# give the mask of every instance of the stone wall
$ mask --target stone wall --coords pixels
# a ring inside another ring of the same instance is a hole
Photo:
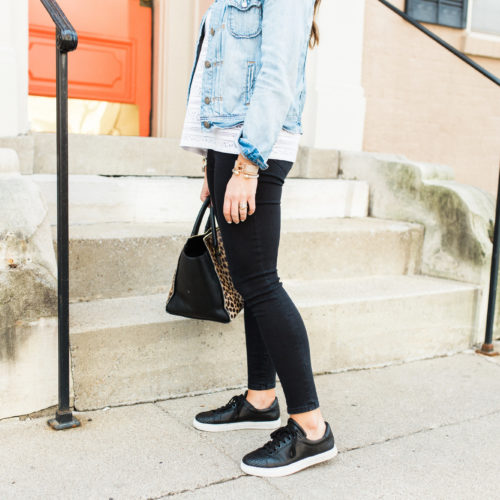
[[[27,413],[57,403],[57,324],[53,319],[57,314],[57,271],[55,255],[48,218],[48,210],[36,184],[27,177],[20,174],[17,154],[12,150],[0,148],[0,418]]]

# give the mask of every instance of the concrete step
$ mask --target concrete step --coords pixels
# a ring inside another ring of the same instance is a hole
[[[71,352],[75,408],[80,411],[112,405],[150,401],[222,388],[235,387],[246,383],[245,345],[242,312],[232,323],[226,324],[186,319],[165,313],[165,293],[146,296],[109,299],[71,304],[70,310]],[[419,275],[344,278],[334,280],[284,281],[284,286],[300,310],[308,330],[315,373],[373,366],[455,352],[469,347],[476,324],[476,305],[480,288],[471,284]]]
[[[201,177],[201,156],[184,150],[179,145],[179,139],[167,138],[69,134],[69,164],[70,174],[114,175],[189,176]],[[23,172],[32,173],[55,174],[57,165],[56,152],[56,135],[51,133],[35,133],[22,140],[8,141],[6,146],[16,148],[22,155]],[[297,159],[288,177],[324,178],[336,178],[338,174],[339,152],[335,150],[324,150],[300,146]],[[25,158],[27,149],[31,154],[31,158]]]
[[[71,175],[69,179],[69,224],[87,224],[109,222],[166,222],[193,221],[201,206],[200,195],[203,180],[184,177],[105,177],[97,175]],[[367,182],[361,181],[330,179],[287,179],[282,193],[283,219],[301,219],[315,217],[365,217],[368,213],[369,187]],[[48,204],[51,224],[57,224],[57,192],[56,175],[40,175],[31,177],[38,184]]]
[[[285,219],[282,224],[278,264],[279,275],[283,278],[306,279],[321,279],[383,274],[411,274],[419,272],[424,227],[418,224],[367,217],[347,218]],[[164,223],[108,223],[70,226],[70,296],[72,301],[150,294],[168,291],[181,249],[192,228],[192,222],[168,222]],[[56,228],[53,226],[54,245],[56,248]]]

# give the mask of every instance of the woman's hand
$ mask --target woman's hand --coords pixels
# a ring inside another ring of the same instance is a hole
[[[225,220],[229,223],[233,222],[237,223],[246,220],[248,210],[248,215],[252,215],[255,211],[255,195],[257,188],[258,179],[250,178],[245,178],[242,173],[239,175],[233,174],[227,184],[225,194],[223,209],[223,213]],[[240,154],[238,158],[247,163],[252,163],[247,158]],[[246,205],[248,202],[248,209],[241,210],[240,204]],[[254,164],[257,168],[259,167]]]
[[[207,170],[205,167],[204,174],[204,180],[200,195],[200,198],[202,202],[204,202],[206,198],[210,195],[209,190],[207,179]]]

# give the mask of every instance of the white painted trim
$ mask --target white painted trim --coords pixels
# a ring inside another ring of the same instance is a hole
[[[468,10],[467,15],[465,33],[466,31],[466,36],[472,36],[476,38],[480,38],[489,41],[500,42],[500,34],[496,34],[486,33],[475,31],[472,30],[472,13],[474,8],[474,4],[476,0],[468,0]]]
[[[28,95],[28,0],[0,0],[0,47],[0,89],[0,136],[15,136],[28,132],[29,128],[27,105]]]
[[[306,75],[307,88],[306,101],[303,117],[304,135],[301,143],[310,147],[334,149],[362,150],[366,103],[362,81],[362,65],[364,46],[364,26],[365,0],[330,0],[322,2],[317,17],[320,34],[320,42],[317,47],[309,51]]]
[[[194,30],[196,15],[195,2],[167,2],[163,0],[154,0],[154,60],[153,83],[153,108],[152,135],[159,137],[180,137],[182,126],[179,116],[184,116],[187,87],[193,58],[193,38],[197,33],[197,26]]]
[[[474,38],[497,43],[500,42],[500,35],[496,35],[488,33],[477,32],[473,31],[468,31],[466,35]]]

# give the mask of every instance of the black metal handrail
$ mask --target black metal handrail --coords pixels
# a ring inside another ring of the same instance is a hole
[[[433,32],[417,21],[406,13],[402,11],[386,0],[378,0],[384,5],[393,11],[414,26],[423,32],[428,36],[451,52],[456,56],[479,72],[484,76],[500,86],[500,79],[460,51],[441,38]]]
[[[58,275],[58,407],[55,418],[46,421],[53,429],[60,430],[80,426],[80,421],[74,416],[69,404],[69,298],[68,192],[68,52],[76,50],[78,42],[78,35],[55,0],[40,0],[56,25],[56,84],[57,128],[57,243]]]
[[[43,4],[56,26],[57,31],[56,36],[56,44],[59,52],[66,53],[74,50],[77,48],[78,38],[76,31],[66,17],[63,11],[55,0],[41,0],[42,5]]]
[[[475,350],[478,353],[493,356],[500,355],[494,350],[493,341],[493,331],[495,310],[499,260],[500,226],[499,222],[500,214],[500,169],[499,171],[499,181],[497,189],[496,206],[494,228],[494,234],[490,274],[488,303],[485,339],[480,349]],[[407,14],[386,0],[378,0],[384,5],[448,50],[463,61],[486,77],[500,87],[500,79],[460,51],[451,45],[417,21]]]

